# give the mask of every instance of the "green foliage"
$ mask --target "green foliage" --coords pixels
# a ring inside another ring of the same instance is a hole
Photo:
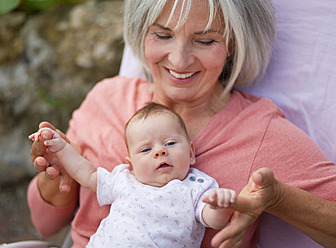
[[[27,9],[38,11],[44,10],[48,9],[55,4],[57,0],[24,0],[23,2],[22,0],[23,7],[25,7]]]
[[[55,110],[60,111],[69,115],[73,110],[68,102],[66,97],[57,97],[52,94],[48,93],[47,92],[43,90],[39,90],[38,94],[38,98],[50,106]]]
[[[0,15],[8,13],[12,11],[19,10],[23,11],[28,14],[31,14],[49,9],[49,8],[58,3],[72,3],[84,1],[85,0],[0,0]]]
[[[0,0],[0,15],[3,14],[10,12],[19,6],[20,2],[20,0]]]

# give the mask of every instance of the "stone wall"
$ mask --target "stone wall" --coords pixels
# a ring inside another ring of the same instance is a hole
[[[4,228],[0,230],[0,243],[30,238],[40,238],[31,225],[26,203],[25,195],[27,184],[36,173],[30,160],[30,152],[31,142],[26,137],[37,129],[39,123],[44,120],[49,121],[62,130],[66,131],[71,114],[80,104],[89,90],[101,79],[113,76],[118,73],[123,48],[122,29],[123,0],[90,0],[71,5],[58,5],[47,11],[33,16],[27,16],[23,13],[15,12],[6,15],[0,16],[0,210],[0,220]]]

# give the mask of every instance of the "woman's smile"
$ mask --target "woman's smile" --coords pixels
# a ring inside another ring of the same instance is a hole
[[[186,79],[191,78],[194,74],[195,76],[196,72],[184,73],[179,73],[174,71],[170,69],[168,69],[169,74],[173,77],[177,79]]]

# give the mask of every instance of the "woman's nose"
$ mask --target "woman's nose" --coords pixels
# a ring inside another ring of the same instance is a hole
[[[175,70],[182,71],[187,69],[190,65],[194,63],[195,59],[194,55],[192,54],[192,50],[191,45],[187,44],[183,42],[175,42],[173,48],[169,54],[168,57],[169,62],[171,63]]]
[[[168,155],[168,151],[163,147],[159,147],[155,149],[154,154],[154,158],[157,158],[161,156],[166,156]]]

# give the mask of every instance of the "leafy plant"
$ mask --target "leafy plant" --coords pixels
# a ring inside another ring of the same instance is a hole
[[[0,15],[6,13],[10,12],[15,9],[15,8],[19,6],[20,2],[20,0],[0,0]]]
[[[49,9],[49,8],[58,3],[71,3],[83,1],[84,0],[0,0],[0,15],[8,13],[12,11],[19,10],[21,10],[29,14],[35,13],[41,11]]]

